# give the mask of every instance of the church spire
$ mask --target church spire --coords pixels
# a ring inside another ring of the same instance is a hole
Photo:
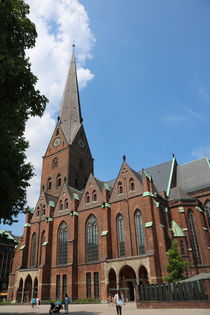
[[[75,58],[74,49],[74,44],[73,46],[73,51],[69,69],[68,73],[65,87],[62,100],[60,118],[61,116],[61,121],[60,121],[62,129],[66,137],[67,141],[71,144],[80,127],[82,123],[82,120],[80,104],[78,84]]]

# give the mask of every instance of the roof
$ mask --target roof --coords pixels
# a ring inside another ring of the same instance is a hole
[[[200,273],[192,277],[186,279],[181,282],[184,282],[195,281],[205,279],[209,279],[210,281],[210,273]]]
[[[184,192],[181,188],[177,187],[173,187],[175,188],[170,189],[169,200],[177,200],[188,199],[190,198],[188,194]]]
[[[146,169],[145,169],[153,179],[153,182],[158,191],[159,192],[163,191],[167,191],[167,188],[169,180],[172,163],[172,160],[169,161]],[[142,174],[142,170],[137,173]]]
[[[69,144],[71,144],[75,137],[82,123],[82,121],[80,103],[78,86],[76,66],[75,60],[74,51],[73,51],[68,74],[62,100],[60,118],[61,127]]]
[[[186,192],[192,192],[200,190],[205,188],[210,187],[210,166],[209,161],[207,158],[203,158],[201,159],[177,166],[177,186],[179,187]]]

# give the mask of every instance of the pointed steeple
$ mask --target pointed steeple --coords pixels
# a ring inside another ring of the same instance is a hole
[[[62,100],[60,118],[61,116],[61,121],[60,121],[62,129],[66,137],[67,141],[71,144],[77,133],[82,123],[82,120],[80,104],[78,84],[77,78],[76,63],[75,61],[74,48],[73,51],[69,69],[68,73],[65,87]]]

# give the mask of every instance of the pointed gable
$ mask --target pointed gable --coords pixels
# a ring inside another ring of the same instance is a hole
[[[122,200],[126,198],[133,197],[134,195],[138,195],[143,193],[142,179],[141,175],[136,172],[131,168],[130,168],[128,164],[124,161],[121,167],[117,177],[114,183],[112,191],[110,198],[110,202],[116,201],[118,200]],[[110,184],[108,185],[113,184],[113,180],[107,183]]]
[[[78,211],[88,209],[95,207],[100,207],[103,201],[103,197],[104,183],[97,179],[91,174],[90,174],[85,188],[82,196],[81,201],[79,206]]]
[[[64,133],[69,144],[71,144],[73,140],[81,125],[82,121],[80,104],[79,93],[77,75],[75,59],[74,50],[73,52],[68,73],[65,87],[62,100],[60,117],[61,119],[61,126]]]

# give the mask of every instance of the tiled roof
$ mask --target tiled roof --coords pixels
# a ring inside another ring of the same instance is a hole
[[[177,186],[179,187],[187,193],[200,190],[205,188],[210,187],[210,167],[209,162],[207,158],[203,158],[198,160],[187,163],[186,164],[178,165],[177,170]]]

